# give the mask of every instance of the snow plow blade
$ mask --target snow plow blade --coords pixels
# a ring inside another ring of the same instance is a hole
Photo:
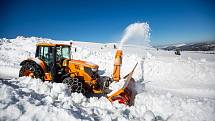
[[[115,91],[109,94],[111,95],[108,95],[108,100],[109,98],[110,102],[118,101],[120,103],[125,104],[130,106],[134,105],[134,100],[137,93],[135,87],[135,81],[132,77],[134,71],[138,63],[136,63],[136,64],[130,73],[126,75],[123,79],[126,79],[123,81],[125,81],[124,85],[117,91]]]

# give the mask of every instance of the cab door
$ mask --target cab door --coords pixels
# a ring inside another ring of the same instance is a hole
[[[44,62],[45,62],[46,66],[47,73],[48,72],[52,71],[51,70],[51,66],[52,67],[54,62],[53,47],[47,46],[38,46],[37,49],[36,53],[36,57],[40,59]]]

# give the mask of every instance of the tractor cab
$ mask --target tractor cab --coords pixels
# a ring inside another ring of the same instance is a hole
[[[61,73],[57,73],[60,71],[62,63],[64,59],[71,59],[71,47],[70,45],[62,44],[54,44],[42,43],[38,43],[37,46],[36,51],[35,58],[37,58],[43,61],[45,65],[45,67],[46,73],[50,73],[51,74],[53,79],[56,80],[58,80],[60,76],[57,75]]]

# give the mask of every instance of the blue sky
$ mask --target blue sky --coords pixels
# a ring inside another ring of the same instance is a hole
[[[102,43],[111,42],[115,42],[119,41],[126,26],[135,22],[148,22],[151,28],[151,43],[154,45],[159,45],[182,42],[202,41],[211,40],[215,40],[215,1],[211,0],[82,0],[54,0],[50,1],[36,0],[0,0],[0,38],[6,37],[7,38],[14,38],[19,35],[26,36],[34,36],[62,40],[77,40],[81,41],[104,42]]]

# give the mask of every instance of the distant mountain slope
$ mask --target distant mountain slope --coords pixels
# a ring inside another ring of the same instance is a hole
[[[202,42],[194,43],[186,44],[174,45],[162,47],[160,47],[160,49],[169,50],[176,50],[176,48],[177,48],[184,51],[215,51],[215,41],[209,41],[207,42]]]

